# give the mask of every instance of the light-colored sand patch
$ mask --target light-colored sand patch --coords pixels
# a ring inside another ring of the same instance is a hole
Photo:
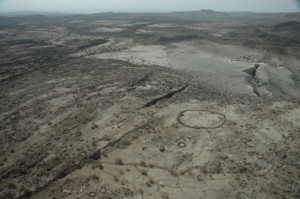
[[[257,76],[262,82],[266,83],[266,85],[267,89],[271,91],[272,93],[283,94],[287,94],[293,96],[299,96],[300,94],[300,88],[298,88],[296,83],[292,78],[292,72],[289,70],[283,67],[273,67],[263,63],[260,63],[260,66],[257,71]]]
[[[168,56],[172,67],[185,70],[197,71],[203,73],[202,81],[211,86],[220,88],[225,91],[249,94],[253,94],[253,87],[247,82],[245,78],[248,75],[243,72],[243,70],[253,67],[254,63],[249,63],[239,58],[250,55],[256,59],[260,59],[262,55],[258,52],[249,50],[245,48],[238,46],[217,44],[209,42],[205,42],[201,44],[197,44],[190,42],[173,43],[173,48],[168,50]]]
[[[136,87],[136,90],[147,90],[153,88],[153,86],[152,86],[148,84],[144,86],[140,86]]]
[[[84,23],[84,21],[82,20],[73,20],[69,23]]]
[[[178,27],[176,25],[164,23],[160,23],[162,24],[154,24],[146,26],[149,28],[167,28]]]
[[[123,49],[116,46],[128,46],[125,40],[124,45],[119,42],[113,42],[102,45],[102,48],[108,48],[104,46],[114,46],[113,48],[118,50],[109,50],[108,52],[104,50],[94,53],[90,57],[102,59],[113,59],[127,61],[135,64],[148,65],[156,65],[169,67],[181,70],[194,71],[201,74],[200,82],[210,87],[217,88],[224,92],[254,95],[253,85],[249,81],[250,76],[243,71],[251,68],[258,62],[262,66],[259,68],[257,78],[260,79],[263,85],[259,85],[259,94],[270,94],[274,92],[293,95],[300,92],[295,81],[291,78],[292,74],[289,70],[282,67],[271,67],[259,61],[263,59],[264,53],[249,49],[242,46],[218,44],[213,42],[203,41],[201,43],[189,42],[181,42],[171,44],[171,48],[159,45],[137,45]],[[93,52],[96,50],[93,48]],[[244,59],[246,57],[249,59]]]
[[[150,65],[157,65],[169,67],[182,70],[196,71],[202,74],[201,81],[207,85],[225,91],[244,94],[249,94],[253,95],[253,88],[250,83],[246,80],[247,74],[243,72],[246,69],[253,67],[255,62],[248,63],[253,60],[259,60],[264,56],[259,52],[247,49],[240,46],[229,45],[225,45],[209,42],[196,43],[194,42],[181,42],[179,43],[173,43],[170,48],[158,45],[151,45],[147,46],[141,45],[131,47],[127,50],[123,50],[116,52],[107,52],[95,54],[90,56],[91,57],[102,59],[113,59],[127,61],[135,64]],[[252,60],[244,60],[240,58],[250,56]]]
[[[67,94],[69,95],[65,95],[55,98],[52,99],[47,101],[50,106],[51,104],[52,111],[56,110],[60,107],[64,107],[65,106],[73,100],[75,95],[71,94]]]
[[[118,27],[122,27],[126,28],[127,27],[131,27],[135,25],[131,23],[122,23],[117,25]]]
[[[91,23],[94,23],[112,25],[118,24],[129,23],[129,21],[123,20],[125,21],[120,20],[116,20],[112,21],[113,20],[96,20]]]
[[[200,26],[187,26],[185,27],[193,30],[206,31],[210,31],[214,30],[212,27],[199,25]]]
[[[219,33],[213,33],[209,35],[212,35],[210,36],[218,37],[222,37],[223,35]]]
[[[156,65],[165,66],[169,65],[166,52],[165,47],[157,45],[148,45],[150,46],[138,45],[140,46],[135,46],[126,51],[117,52],[113,53],[106,53],[98,54],[90,56],[91,57],[95,57],[101,59],[113,59],[127,61],[135,64],[150,65]]]
[[[153,31],[143,29],[141,29],[137,31],[136,34],[151,34],[155,32]]]
[[[113,28],[102,27],[98,28],[92,32],[107,32],[116,33],[124,31],[123,30],[123,28]]]

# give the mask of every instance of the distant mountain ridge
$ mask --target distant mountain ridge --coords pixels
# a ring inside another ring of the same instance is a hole
[[[204,10],[189,11],[175,12],[110,12],[88,13],[84,13],[80,12],[76,13],[52,12],[28,11],[12,12],[0,12],[0,16],[5,17],[11,17],[30,16],[39,15],[48,17],[55,16],[61,16],[84,15],[98,15],[102,16],[102,15],[106,16],[111,15],[111,16],[116,15],[146,14],[153,15],[161,15],[165,16],[181,18],[192,21],[195,19],[210,20],[214,20],[225,19],[230,20],[237,17],[240,18],[249,18],[247,17],[260,19],[261,18],[267,19],[267,18],[271,19],[276,18],[281,19],[281,21],[300,21],[300,12],[282,13],[266,13],[248,12],[250,11],[245,12],[241,11],[242,12],[224,12],[204,9]]]
[[[73,15],[77,13],[71,13],[55,12],[47,12],[31,11],[21,11],[19,12],[0,12],[0,16],[14,17],[17,16],[28,16],[35,15],[52,16],[58,16]]]

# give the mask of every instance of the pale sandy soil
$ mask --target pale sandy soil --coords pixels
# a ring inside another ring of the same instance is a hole
[[[176,27],[176,25],[172,24],[153,24],[151,25],[146,26],[149,28],[169,28]]]
[[[102,27],[95,29],[94,32],[110,32],[115,33],[116,32],[120,32],[124,29],[120,28],[113,28]]]
[[[185,43],[175,44],[175,48],[170,50],[170,58],[174,64],[172,65],[176,68],[193,71],[197,71],[203,74],[204,81],[213,86],[225,91],[251,94],[252,90],[251,85],[247,82],[245,78],[247,75],[242,71],[252,67],[253,63],[242,60],[242,57],[249,56],[255,60],[259,60],[261,56],[260,52],[256,52],[242,47],[229,45],[222,45],[209,42],[200,44],[196,44],[191,42],[192,43]]]
[[[300,90],[294,81],[291,77],[292,73],[288,69],[281,67],[273,67],[262,62],[265,55],[264,52],[257,50],[251,50],[241,46],[231,45],[223,45],[207,41],[203,41],[199,43],[195,42],[188,42],[174,43],[168,47],[157,45],[141,46],[143,45],[135,45],[127,50],[122,50],[118,52],[110,52],[91,55],[90,57],[94,57],[100,59],[112,59],[126,61],[136,64],[151,65],[155,65],[173,68],[188,71],[194,71],[202,74],[202,80],[213,87],[217,87],[221,90],[241,94],[253,94],[253,89],[250,82],[245,78],[249,75],[243,71],[252,67],[257,63],[261,64],[261,68],[259,68],[257,78],[261,80],[262,84],[269,83],[267,88],[261,87],[260,91],[264,94],[270,95],[272,92],[281,93],[280,89],[288,95],[298,95]],[[245,59],[246,56],[250,59]]]
[[[135,33],[138,34],[150,34],[154,33],[154,31],[142,29],[139,30]]]
[[[169,62],[167,57],[167,53],[164,46],[154,45],[150,45],[152,46],[134,46],[131,48],[127,50],[119,52],[111,53],[112,52],[97,54],[89,57],[93,57],[101,59],[112,59],[126,61],[136,64],[153,65],[164,66],[168,66]]]

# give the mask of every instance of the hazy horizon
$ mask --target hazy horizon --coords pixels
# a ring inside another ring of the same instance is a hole
[[[300,12],[300,0],[252,0],[251,2],[248,0],[220,0],[216,1],[202,0],[166,0],[162,1],[156,0],[146,0],[142,1],[138,0],[87,0],[83,1],[73,0],[66,0],[62,1],[54,0],[0,0],[0,12],[16,12],[25,11],[48,12],[82,13],[111,12],[161,12],[184,11],[191,11],[207,9],[218,11],[237,11],[260,12]]]

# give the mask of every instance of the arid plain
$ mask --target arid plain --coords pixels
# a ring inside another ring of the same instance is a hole
[[[88,15],[0,17],[0,175],[0,198],[70,198],[145,198],[181,199],[186,198],[287,198],[291,199],[300,197],[300,20],[300,13],[265,14],[261,13],[224,13],[207,10],[197,12],[159,13],[104,13]]]

